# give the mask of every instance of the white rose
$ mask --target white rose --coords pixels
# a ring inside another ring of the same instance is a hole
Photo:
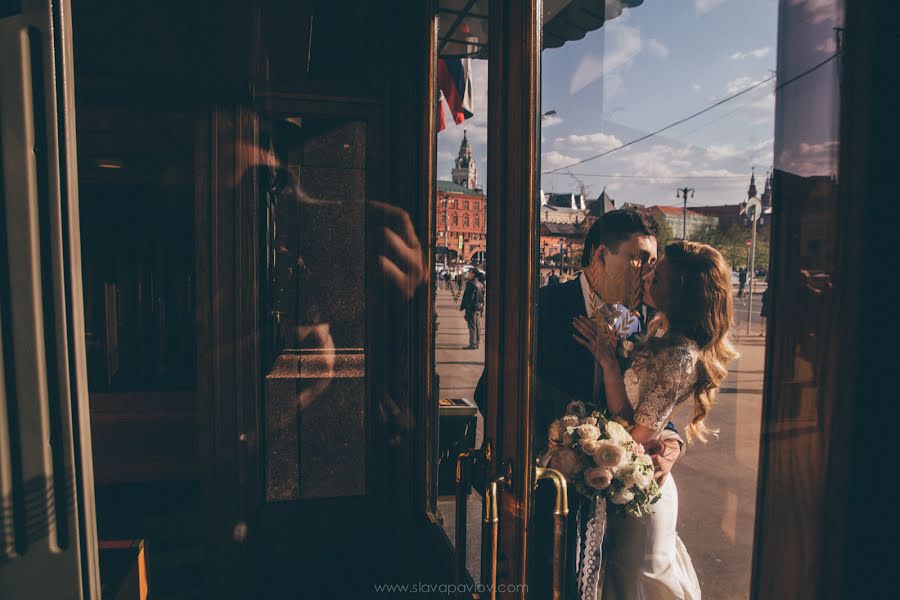
[[[620,488],[611,495],[610,500],[615,504],[623,505],[628,503],[634,499],[634,493],[630,489],[626,488]]]
[[[596,425],[588,424],[582,424],[577,427],[576,430],[579,436],[583,440],[588,439],[592,440],[596,440],[600,438],[601,434],[601,430]]]
[[[653,471],[641,468],[642,469],[636,469],[634,478],[636,483],[640,489],[647,489],[653,480]]]
[[[586,416],[588,417],[583,417],[580,422],[583,424],[597,425],[598,421],[596,417],[592,416]]]
[[[633,462],[636,466],[650,468],[652,472],[654,467],[652,457],[646,454],[642,454],[637,456],[636,456]]]
[[[634,464],[628,464],[615,471],[615,478],[621,481],[625,487],[629,489],[633,486],[637,484],[636,477],[636,470]]]
[[[609,421],[606,425],[606,432],[611,441],[618,444],[623,445],[634,440],[632,438],[626,429],[618,423],[614,421]]]

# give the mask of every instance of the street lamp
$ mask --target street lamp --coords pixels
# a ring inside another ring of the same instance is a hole
[[[757,222],[761,214],[761,200],[754,196],[747,201],[746,210],[747,217],[751,220],[752,226],[751,247],[749,265],[749,290],[748,303],[747,326],[747,334],[749,335],[751,331],[752,309],[753,288],[755,272],[755,252],[756,242]]]
[[[683,231],[682,240],[686,240],[687,203],[688,194],[689,192],[692,199],[694,196],[695,189],[686,187],[684,188],[676,189],[676,198],[683,198]]]

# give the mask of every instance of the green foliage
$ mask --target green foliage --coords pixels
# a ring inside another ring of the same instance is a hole
[[[692,240],[708,244],[720,251],[725,259],[734,270],[748,266],[749,254],[749,249],[746,244],[747,240],[751,238],[752,234],[750,229],[734,224],[729,229],[723,230],[716,226],[707,226],[694,233],[691,237]],[[760,236],[758,230],[756,244],[755,267],[759,268],[768,269],[769,261],[769,241]]]
[[[652,217],[656,222],[659,228],[658,245],[659,252],[661,255],[667,244],[676,239],[671,227],[665,219],[658,215],[654,214]]]

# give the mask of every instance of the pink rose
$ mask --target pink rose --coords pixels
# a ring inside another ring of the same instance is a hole
[[[562,447],[553,453],[550,459],[548,466],[559,471],[568,479],[574,478],[583,468],[583,464],[580,456],[573,449],[566,447]]]
[[[637,456],[641,456],[645,455],[645,449],[643,445],[639,443],[634,442],[631,447],[631,452]]]
[[[594,461],[598,467],[605,468],[612,468],[621,464],[625,458],[625,451],[621,446],[613,442],[605,441],[600,441],[593,455]]]
[[[612,478],[611,472],[605,468],[592,468],[584,472],[585,480],[589,486],[597,490],[604,490],[611,484]]]
[[[563,417],[559,420],[564,427],[578,427],[580,424],[580,419],[578,416],[569,414]]]
[[[591,439],[596,440],[601,437],[601,430],[596,425],[588,424],[584,424],[579,426],[575,429],[580,439]]]
[[[597,449],[598,449],[601,442],[595,439],[582,439],[579,441],[579,445],[584,453],[593,456]]]

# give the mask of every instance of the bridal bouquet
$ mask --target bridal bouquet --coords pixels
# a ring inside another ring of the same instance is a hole
[[[605,498],[608,506],[636,517],[652,513],[651,505],[659,500],[660,492],[654,477],[654,467],[651,457],[646,454],[642,445],[634,441],[621,422],[609,419],[602,411],[588,411],[583,402],[574,402],[569,404],[565,415],[551,423],[549,430],[549,446],[541,461],[543,465],[559,470],[579,493],[590,499]]]

